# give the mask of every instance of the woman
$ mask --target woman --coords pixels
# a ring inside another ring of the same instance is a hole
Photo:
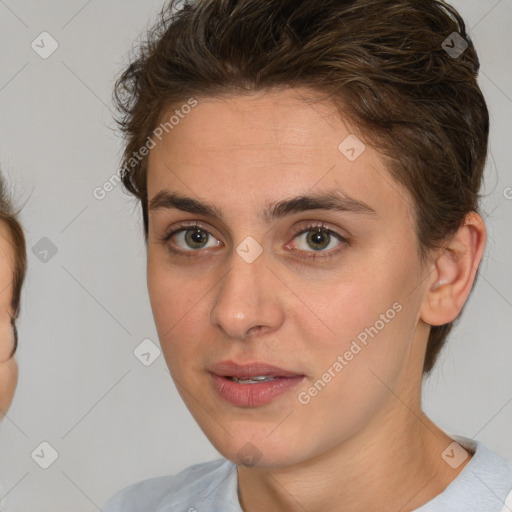
[[[224,458],[185,469],[178,475],[147,480],[121,491],[107,503],[103,511],[340,511],[501,511],[512,502],[512,465],[477,441],[448,435],[427,417],[421,408],[421,386],[472,290],[486,242],[486,227],[478,211],[478,197],[487,151],[489,115],[477,81],[479,59],[459,14],[445,2],[410,0],[232,0],[171,2],[137,58],[122,75],[116,88],[126,139],[122,176],[125,187],[141,201],[148,255],[147,270],[149,296],[162,348],[171,374],[182,397],[201,429]]]

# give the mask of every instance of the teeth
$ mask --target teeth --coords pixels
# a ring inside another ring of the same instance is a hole
[[[229,378],[235,382],[242,383],[251,383],[269,381],[275,380],[275,377],[267,376],[256,376],[244,379],[240,379],[236,377],[231,377]]]

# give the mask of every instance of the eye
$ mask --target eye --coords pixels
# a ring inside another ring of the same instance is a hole
[[[327,249],[332,249],[348,242],[342,235],[328,228],[327,229],[323,223],[319,224],[309,225],[296,233],[294,239],[299,241],[297,245],[298,250],[312,253],[304,257],[308,258],[329,257],[337,254],[339,250],[332,251],[332,250],[327,251]],[[316,253],[328,253],[324,254],[314,254]],[[290,248],[289,244],[285,247]]]
[[[192,252],[196,252],[201,249],[206,249],[218,246],[222,243],[217,240],[203,227],[197,224],[192,225],[183,225],[166,234],[162,239],[162,243],[167,244],[170,251],[174,253]],[[178,248],[178,250],[172,247],[169,242],[174,239],[174,243]]]
[[[313,259],[318,258],[328,258],[336,255],[342,248],[335,250],[326,250],[348,244],[348,240],[335,231],[327,227],[322,223],[310,224],[306,225],[295,233],[293,240],[298,240],[297,247],[289,244],[284,247],[304,254],[300,257]],[[183,256],[190,257],[197,254],[203,249],[208,249],[220,246],[222,243],[213,236],[206,228],[199,223],[180,225],[162,237],[161,241],[167,248],[172,253]]]

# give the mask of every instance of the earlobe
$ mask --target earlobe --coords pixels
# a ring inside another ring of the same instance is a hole
[[[420,314],[420,318],[429,325],[442,325],[452,322],[459,314],[468,297],[474,283],[477,271],[484,252],[486,240],[486,228],[483,220],[475,211],[467,214],[463,225],[446,243],[434,263],[435,267],[428,282],[430,287],[424,300]]]

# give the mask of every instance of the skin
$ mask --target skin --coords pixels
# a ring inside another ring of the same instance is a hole
[[[10,321],[12,313],[12,308],[11,304],[12,296],[12,287],[14,252],[10,239],[9,228],[4,224],[0,222],[0,420],[7,412],[13,399],[18,377],[18,366],[15,358],[10,356],[14,342],[14,336]]]
[[[166,208],[149,209],[147,276],[149,295],[159,337],[169,370],[188,409],[220,454],[237,463],[239,500],[245,512],[262,510],[324,512],[343,510],[347,512],[413,510],[443,491],[470,459],[453,470],[440,455],[452,441],[421,410],[422,367],[429,328],[455,319],[470,291],[486,240],[484,222],[474,213],[443,250],[436,251],[424,266],[419,260],[410,193],[392,179],[380,154],[366,141],[366,150],[352,163],[337,148],[349,134],[358,132],[328,102],[304,103],[308,89],[283,90],[252,95],[199,99],[199,104],[151,150],[148,162],[148,201],[164,190],[212,203],[222,211],[223,219]],[[211,385],[208,366],[227,359],[243,363],[262,361],[307,376],[297,388],[260,407],[236,407],[223,400]],[[317,210],[294,213],[268,223],[260,217],[265,205],[295,196],[332,190],[363,202],[376,212],[371,214]],[[350,347],[352,341],[398,301],[403,309],[305,406],[298,401],[298,394],[309,389]],[[187,245],[182,232],[163,243],[162,238],[182,221],[202,223],[210,237],[201,247]],[[348,241],[342,243],[334,235],[320,252],[301,232],[319,221]],[[250,235],[264,252],[250,265],[235,250]],[[259,459],[251,467],[240,464],[239,452],[248,442],[255,446]],[[315,260],[305,258],[312,254],[332,256]],[[192,257],[171,253],[173,248]]]

